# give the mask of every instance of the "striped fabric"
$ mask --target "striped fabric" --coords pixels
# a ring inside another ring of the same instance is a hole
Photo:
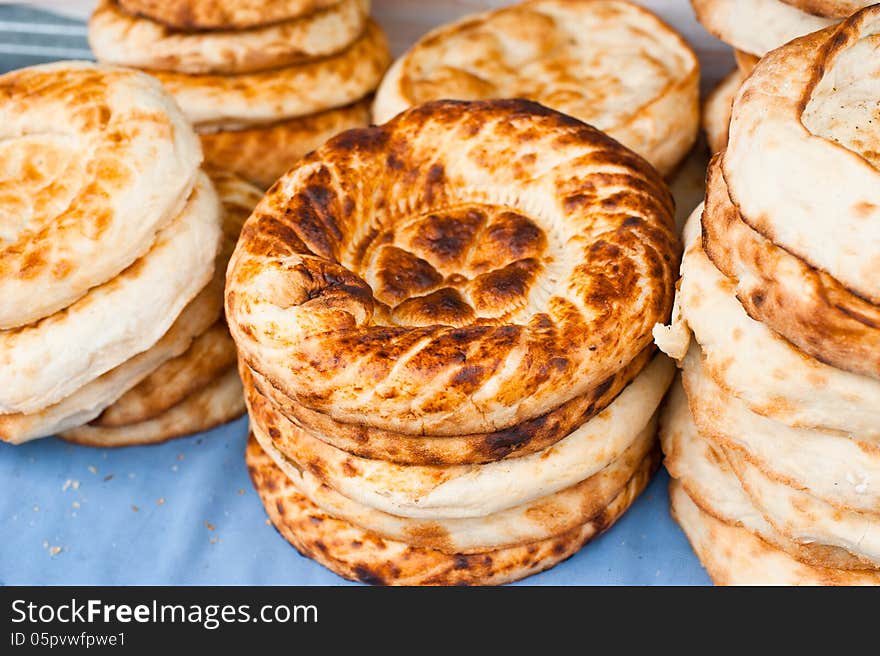
[[[44,62],[61,59],[93,59],[86,37],[86,27],[84,23],[25,6],[0,4],[0,73]]]

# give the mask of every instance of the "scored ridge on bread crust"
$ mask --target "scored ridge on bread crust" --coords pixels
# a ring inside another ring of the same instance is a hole
[[[339,0],[243,0],[137,0],[118,0],[121,7],[130,14],[141,15],[174,28],[181,30],[246,29],[297,18],[337,4]]]
[[[227,318],[242,359],[285,395],[336,420],[414,434],[464,434],[495,431],[540,415],[597,386],[651,343],[651,326],[669,317],[679,245],[673,231],[672,202],[664,183],[647,163],[589,125],[522,99],[472,102],[436,101],[408,111],[383,126],[346,132],[331,140],[273,185],[244,227],[227,276]]]
[[[555,444],[605,409],[642,370],[652,357],[653,349],[648,347],[630,363],[584,395],[576,397],[546,414],[499,431],[456,436],[437,436],[415,435],[384,430],[363,424],[349,424],[336,421],[326,414],[311,410],[285,396],[258,373],[248,367],[242,378],[252,381],[257,391],[271,401],[275,408],[294,424],[332,446],[360,457],[412,465],[444,465],[477,464],[529,455]]]

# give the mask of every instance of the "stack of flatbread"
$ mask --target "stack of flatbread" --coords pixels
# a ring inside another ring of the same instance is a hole
[[[218,191],[200,167],[202,155],[198,139],[171,97],[153,77],[131,70],[72,61],[20,70],[0,77],[0,116],[3,134],[0,172],[2,231],[0,242],[0,380],[0,438],[13,444],[58,433],[80,442],[111,445],[152,442],[213,426],[241,413],[242,403],[230,339],[219,345],[217,323],[222,311],[223,273],[238,229],[260,193],[245,183],[223,177]],[[201,355],[208,349],[225,350],[225,366],[208,371]]]
[[[645,8],[623,0],[530,0],[510,7],[468,16],[430,31],[392,65],[376,94],[373,110],[375,122],[383,123],[404,109],[435,99],[527,98],[596,126],[648,160],[664,176],[671,174],[693,145],[699,126],[699,67],[696,56],[680,35]]]
[[[383,32],[369,17],[370,0],[252,0],[229,2],[210,0],[101,0],[89,23],[89,42],[99,61],[145,69],[158,77],[173,95],[200,135],[208,165],[229,170],[265,189],[302,156],[341,130],[369,125],[369,100],[391,59]]]
[[[880,70],[880,7],[871,7],[834,26],[794,41],[762,58],[734,101],[728,148],[711,161],[705,207],[694,213],[687,227],[676,322],[671,331],[656,330],[660,347],[681,360],[683,389],[672,394],[661,431],[671,475],[673,511],[715,582],[777,584],[880,583],[880,257],[880,124],[877,120],[877,81]]]
[[[246,456],[252,478],[273,524],[301,552],[349,579],[386,584],[483,584],[507,582],[553,566],[611,525],[643,489],[658,461],[654,416],[675,370],[668,358],[652,353],[652,322],[670,313],[678,251],[669,192],[653,167],[618,143],[580,121],[526,100],[434,101],[404,112],[383,126],[343,133],[309,156],[276,183],[246,223],[227,275],[226,312],[239,352],[253,434]]]
[[[770,51],[796,38],[828,27],[871,4],[875,0],[690,0],[697,18],[708,31],[734,48],[736,68],[724,78],[706,99],[703,110],[703,125],[712,152],[719,152],[726,146],[731,108],[735,94],[758,60]]]

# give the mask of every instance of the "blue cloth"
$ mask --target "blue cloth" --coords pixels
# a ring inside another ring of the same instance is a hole
[[[339,584],[345,582],[316,563],[300,556],[266,521],[266,515],[248,477],[243,457],[247,433],[245,418],[213,431],[157,446],[104,450],[70,445],[53,438],[18,446],[0,445],[0,584],[293,584],[312,585]],[[667,475],[661,472],[621,521],[575,556],[551,570],[525,580],[525,584],[706,584],[710,582],[668,511]]]
[[[298,555],[267,523],[263,508],[249,481],[243,459],[247,431],[245,418],[224,427],[160,446],[104,450],[73,446],[52,438],[17,447],[0,444],[0,584],[223,584],[332,585],[346,582],[315,563]],[[667,476],[662,472],[625,516],[612,529],[556,568],[525,580],[524,584],[708,584],[709,580],[668,511]],[[0,72],[55,59],[88,56],[84,25],[28,8],[0,5]]]

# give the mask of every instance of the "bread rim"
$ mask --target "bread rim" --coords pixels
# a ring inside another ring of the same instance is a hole
[[[873,304],[852,293],[831,276],[772,243],[744,222],[732,203],[717,158],[710,165],[707,181],[706,205],[702,216],[703,246],[707,256],[735,285],[736,295],[750,316],[761,322],[809,355],[834,367],[880,380],[880,305]]]
[[[418,518],[460,518],[485,516],[555,493],[589,478],[617,458],[636,440],[655,431],[655,414],[675,370],[665,356],[660,356],[604,411],[556,444],[530,456],[479,465],[437,466],[400,465],[352,456],[317,439],[289,422],[243,378],[252,428],[269,437],[277,449],[302,468],[310,467],[316,476],[345,496],[364,505],[398,516]]]
[[[542,450],[558,442],[605,409],[643,369],[653,356],[653,347],[642,351],[633,361],[601,383],[587,394],[575,398],[546,414],[499,431],[458,436],[412,435],[374,428],[368,425],[337,422],[327,415],[313,411],[285,396],[258,373],[249,368],[244,377],[252,381],[255,389],[291,422],[320,440],[352,455],[404,465],[472,465],[525,456]]]
[[[122,8],[130,14],[144,16],[178,30],[187,31],[226,29],[247,29],[299,18],[337,4],[340,0],[273,0],[269,3],[265,0],[235,0],[235,2],[218,2],[214,0],[118,0]]]
[[[726,147],[733,100],[744,78],[740,68],[735,68],[722,79],[706,98],[703,105],[702,120],[702,126],[707,138],[710,152],[717,153]]]
[[[722,522],[701,510],[691,499],[678,481],[670,483],[671,513],[687,536],[694,551],[716,585],[788,585],[811,586],[842,585],[848,586],[861,585],[880,586],[880,573],[873,571],[852,571],[813,567],[796,560],[784,552],[776,549],[744,529]]]
[[[857,11],[869,5],[874,4],[873,0],[783,0],[781,1],[812,14],[832,18],[845,18],[853,14]]]
[[[658,346],[676,360],[683,359],[689,346],[691,329],[703,352],[706,370],[716,383],[743,401],[752,411],[794,427],[816,429],[869,442],[876,442],[880,436],[880,385],[876,379],[855,374],[826,365],[802,352],[761,323],[751,319],[737,299],[734,284],[715,267],[702,250],[700,221],[702,210],[702,205],[694,211],[685,228],[686,248],[676,304],[678,312],[672,325],[672,337],[659,334]]]
[[[601,513],[583,525],[554,538],[482,553],[449,555],[440,551],[409,546],[401,542],[383,539],[350,523],[329,516],[297,492],[290,480],[259,447],[252,438],[248,445],[246,460],[251,478],[269,518],[280,534],[302,554],[347,579],[377,585],[497,585],[514,581],[547,569],[570,557],[586,544],[612,526],[638,496],[647,484],[648,477],[636,475]]]
[[[85,62],[57,62],[17,70],[0,76],[0,115],[2,151],[3,238],[0,253],[0,330],[24,327],[70,306],[92,289],[112,279],[150,251],[159,231],[169,226],[183,208],[193,188],[202,156],[198,141],[180,110],[155,80],[139,72]]]
[[[392,65],[377,92],[372,113],[377,123],[385,122],[406,109],[426,101],[450,98],[473,100],[494,97],[520,97],[539,102],[597,127],[647,159],[664,175],[671,174],[694,144],[699,128],[699,64],[695,53],[678,33],[648,10],[636,4],[619,0],[531,0],[508,7],[466,16],[429,32]],[[550,51],[558,58],[544,87],[536,80],[535,62],[521,54],[507,65],[498,59],[508,41],[523,49],[539,49],[555,30],[559,41]],[[618,102],[606,113],[597,106],[609,89],[621,87],[615,76],[642,77],[647,83],[622,86],[634,94],[661,79],[665,81],[652,96],[633,96]],[[427,88],[418,94],[413,93],[413,71],[419,60],[438,67],[439,73],[423,85]],[[570,72],[567,78],[560,80],[563,68],[571,62],[591,62],[583,71]],[[488,51],[478,50],[467,57],[466,48],[474,48],[480,38]],[[539,15],[542,24],[529,24],[529,16]],[[645,71],[630,68],[635,60],[640,60]],[[443,44],[460,37],[462,42],[450,47]],[[614,39],[603,37],[615,31],[621,32]],[[624,52],[609,53],[603,49],[612,47]],[[494,50],[489,50],[494,37],[499,43]]]
[[[800,561],[811,565],[856,570],[872,569],[871,565],[840,548],[798,541],[778,530],[755,505],[743,487],[729,460],[728,451],[697,431],[690,413],[688,400],[680,384],[676,383],[670,395],[660,423],[660,434],[667,468],[671,476],[682,485],[691,499],[706,513],[728,524],[739,526]]]
[[[408,111],[382,126],[346,132],[329,141],[273,185],[244,228],[227,276],[226,314],[241,357],[287,396],[336,420],[413,434],[466,434],[495,431],[541,415],[592,388],[630,361],[650,342],[651,325],[668,317],[678,250],[668,189],[656,173],[641,159],[586,124],[525,100],[437,101]],[[450,243],[418,236],[435,229],[458,234]],[[377,239],[381,231],[400,240],[400,247]],[[417,275],[403,271],[413,263]],[[446,268],[459,276],[444,278]]]
[[[123,10],[116,0],[101,0],[89,19],[88,41],[98,60],[123,66],[152,70],[164,70],[195,75],[202,74],[238,74],[255,72],[297,64],[333,55],[343,50],[363,32],[369,12],[370,0],[341,0],[314,13],[271,25],[244,30],[218,30],[202,32],[183,32],[146,18],[131,15]]]
[[[229,422],[243,414],[245,410],[241,384],[234,366],[210,384],[159,415],[140,423],[116,427],[103,427],[87,424],[61,433],[60,437],[66,441],[85,446],[104,448],[151,445],[209,430]]]
[[[796,429],[751,412],[744,403],[715,383],[703,369],[699,348],[694,343],[682,365],[682,380],[687,393],[694,422],[702,435],[726,451],[735,450],[770,479],[807,493],[841,510],[871,513],[880,513],[880,488],[876,483],[880,478],[880,445],[807,429]]]
[[[873,63],[874,59],[865,55],[874,48],[872,35],[880,21],[880,6],[866,8],[838,25],[794,41],[764,57],[744,83],[734,104],[728,146],[721,162],[730,197],[746,223],[770,241],[836,279],[842,286],[869,302],[880,306],[880,171],[875,157],[877,132],[859,96],[863,89],[852,90],[854,84],[870,84],[874,77],[848,69],[855,62]]]
[[[838,21],[809,14],[785,3],[781,0],[690,0],[698,20],[713,35],[738,50],[760,57],[794,39],[827,27]]]
[[[263,189],[267,189],[303,157],[340,132],[350,129],[367,127],[370,123],[370,108],[371,99],[367,98],[347,106],[267,125],[237,130],[200,131],[199,135],[207,164],[216,168],[231,171]]]
[[[160,415],[202,389],[236,363],[235,347],[224,321],[216,322],[194,339],[187,350],[173,358],[166,361],[110,405],[89,424],[104,428],[115,428],[144,422]]]
[[[449,554],[478,553],[546,539],[565,533],[583,524],[602,512],[634,476],[650,477],[659,463],[659,449],[655,435],[647,435],[633,443],[620,457],[588,479],[566,489],[522,505],[482,517],[451,519],[420,519],[401,517],[373,509],[351,500],[325,484],[307,468],[301,468],[282,454],[258,428],[252,426],[251,435],[262,450],[285,474],[296,491],[328,515],[347,522],[386,539],[402,542],[414,547],[437,550]]]
[[[198,130],[213,129],[239,129],[269,124],[300,117],[351,104],[374,92],[391,59],[384,31],[373,21],[369,20],[363,34],[346,49],[332,56],[266,71],[233,75],[191,75],[167,71],[154,71],[155,75],[176,100],[187,117]]]
[[[211,279],[221,238],[220,202],[207,175],[200,174],[193,195],[177,219],[159,232],[151,250],[133,265],[111,280],[94,288],[68,308],[27,326],[0,332],[0,377],[4,382],[0,392],[0,413],[33,413],[59,402],[103,374],[149,348],[165,334],[183,309]]]
[[[212,279],[183,310],[169,329],[156,344],[95,379],[59,402],[35,413],[0,415],[0,440],[17,443],[54,434],[92,421],[112,405],[126,403],[126,398],[131,396],[143,401],[141,392],[133,392],[147,379],[154,385],[169,369],[177,371],[182,360],[193,359],[187,355],[195,343],[205,340],[204,334],[220,318],[226,265],[243,222],[260,197],[259,190],[230,174],[214,170],[211,175],[223,207],[223,243],[217,255]],[[177,388],[175,393],[169,393],[166,386],[163,396],[165,407],[151,406],[155,414],[180,401],[192,391],[198,377],[186,376],[190,389]],[[148,418],[142,414],[138,418],[129,413],[127,423]],[[218,372],[234,363],[234,345],[230,345],[233,357]],[[197,353],[203,353],[204,349],[195,348]],[[218,359],[210,363],[216,366]]]

